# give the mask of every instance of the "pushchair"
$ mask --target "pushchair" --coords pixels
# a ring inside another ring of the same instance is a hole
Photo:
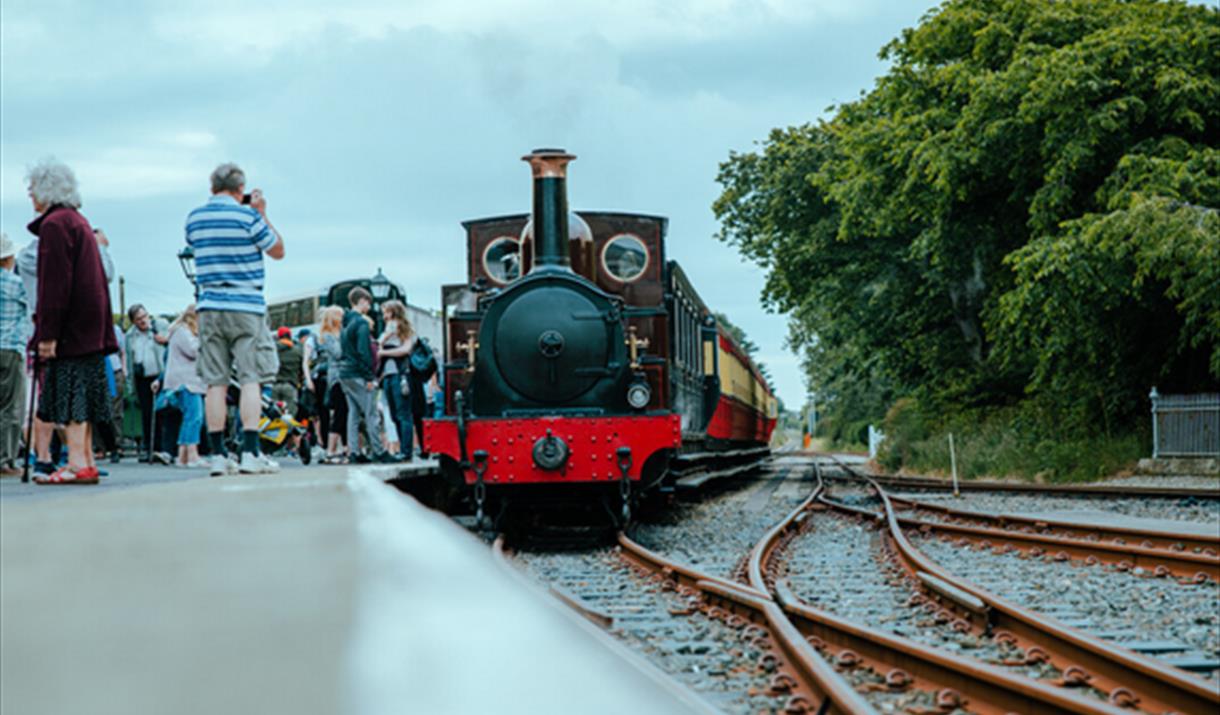
[[[285,413],[285,403],[272,400],[270,386],[263,386],[260,391],[261,407],[259,422],[260,447],[263,453],[269,456],[289,454],[294,451],[302,464],[307,465],[311,463],[316,439],[310,427],[308,418],[301,420]],[[233,425],[229,435],[228,444],[231,452],[236,453],[240,451],[241,430],[239,413],[240,389],[239,385],[231,384],[228,391],[227,405],[230,412],[229,424]]]

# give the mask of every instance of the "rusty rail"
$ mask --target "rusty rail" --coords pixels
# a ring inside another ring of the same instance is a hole
[[[1171,499],[1194,498],[1204,500],[1220,500],[1220,489],[1124,486],[1118,485],[1040,484],[1017,482],[1002,482],[983,480],[960,480],[958,487],[960,491],[996,491],[1019,492],[1052,495],[1110,497],[1115,498],[1162,498]],[[869,475],[868,478],[888,487],[950,491],[953,487],[949,480],[926,477],[903,477],[884,475]],[[832,455],[822,455],[828,458],[835,459]]]
[[[940,513],[952,518],[982,523],[1007,530],[1016,529],[1029,529],[1044,535],[1111,543],[1120,545],[1131,544],[1151,549],[1160,549],[1184,553],[1194,553],[1220,560],[1220,534],[1206,535],[1099,524],[1073,522],[1069,520],[1012,514],[983,512],[956,508],[947,505],[932,503],[891,494],[892,503],[916,509]]]
[[[1134,544],[1099,541],[1011,529],[983,527],[925,520],[907,516],[897,516],[899,524],[905,528],[957,537],[986,548],[995,547],[1017,550],[1035,557],[1048,555],[1059,561],[1076,560],[1091,565],[1099,563],[1110,563],[1125,571],[1140,568],[1157,577],[1173,575],[1198,583],[1208,580],[1220,580],[1220,557],[1203,553],[1193,553]]]
[[[853,663],[865,663],[884,675],[888,687],[901,690],[912,686],[935,693],[936,703],[948,710],[959,707],[985,715],[1016,712],[1059,714],[1106,713],[1113,715],[1124,711],[1119,707],[976,661],[933,648],[887,632],[880,631],[806,604],[796,597],[785,580],[776,580],[778,556],[816,510],[827,508],[817,501],[824,489],[820,483],[815,493],[762,538],[750,553],[747,570],[751,586],[758,591],[771,593],[787,617],[809,642],[836,652],[836,660],[847,667],[854,667]]]
[[[1143,656],[1061,623],[1053,618],[1016,605],[948,572],[919,551],[906,538],[888,495],[876,482],[866,479],[882,501],[885,511],[879,513],[840,504],[821,496],[818,500],[832,508],[878,520],[887,530],[887,540],[905,569],[913,576],[928,574],[960,591],[976,597],[986,605],[982,626],[996,640],[1017,644],[1035,657],[1046,660],[1078,682],[1087,684],[1107,694],[1113,704],[1157,713],[1168,712],[1211,714],[1220,710],[1220,693],[1215,684],[1192,676],[1171,666]],[[924,591],[928,598],[978,624],[980,614],[969,612],[951,599],[925,586]]]

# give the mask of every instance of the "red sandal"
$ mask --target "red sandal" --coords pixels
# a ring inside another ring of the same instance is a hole
[[[39,476],[34,478],[34,482],[41,485],[95,485],[99,483],[99,473],[97,469],[92,467],[83,468],[78,471],[74,471],[68,466],[64,466],[48,476]]]

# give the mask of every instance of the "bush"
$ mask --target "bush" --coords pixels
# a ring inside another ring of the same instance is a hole
[[[886,436],[879,450],[878,460],[886,469],[895,470],[915,459],[918,445],[928,440],[930,429],[919,401],[910,397],[897,400],[888,411],[884,420],[882,430]]]
[[[1055,433],[1055,423],[1038,414],[1032,414],[1030,405],[989,411],[979,410],[956,415],[939,423],[931,423],[920,411],[917,403],[904,400],[895,404],[885,420],[886,440],[878,457],[879,464],[891,471],[901,468],[921,473],[951,474],[948,434],[953,432],[960,479],[1013,478],[1057,483],[1096,480],[1113,474],[1131,465],[1148,451],[1150,442],[1147,432],[1138,429],[1122,434],[1102,436],[1068,432]]]

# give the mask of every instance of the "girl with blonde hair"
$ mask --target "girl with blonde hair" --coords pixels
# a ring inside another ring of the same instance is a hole
[[[316,353],[311,352],[309,360],[317,359],[312,364],[321,379],[326,377],[319,393],[319,420],[326,438],[327,463],[342,463],[344,452],[343,442],[347,420],[347,404],[339,382],[339,363],[342,353],[340,343],[343,309],[337,306],[328,306],[320,311],[320,325]]]

